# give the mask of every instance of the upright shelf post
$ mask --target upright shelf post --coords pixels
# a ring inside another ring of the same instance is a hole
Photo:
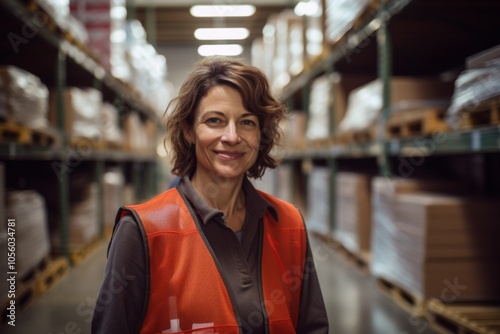
[[[384,146],[385,128],[386,122],[390,114],[390,93],[390,82],[392,71],[392,52],[391,37],[389,32],[387,15],[380,15],[381,25],[377,32],[378,60],[378,76],[381,81],[382,79],[382,112],[379,119],[378,130],[378,140],[382,149],[378,162],[379,163],[380,173],[383,176],[388,176],[392,175],[388,159],[388,153],[385,144]],[[380,13],[385,13],[386,7],[387,6],[384,0],[380,0],[380,5],[382,9]]]
[[[69,167],[71,163],[71,154],[63,154],[61,166],[56,172],[58,175],[59,212],[58,213],[61,249],[60,249],[62,256],[69,257],[69,203]],[[59,44],[55,69],[55,85],[57,120],[57,128],[61,136],[61,143],[63,148],[66,148],[68,144],[68,136],[65,125],[64,92],[66,81],[66,56],[61,48],[61,44]]]

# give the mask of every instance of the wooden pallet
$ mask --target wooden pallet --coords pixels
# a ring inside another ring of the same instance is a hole
[[[336,254],[340,257],[346,262],[353,266],[357,271],[364,275],[370,275],[371,254],[369,252],[357,251],[359,252],[354,252],[346,248],[343,244],[339,242],[339,247],[336,248]]]
[[[397,305],[411,315],[418,318],[422,318],[425,316],[426,308],[426,299],[411,292],[383,278],[377,277],[375,279],[377,288],[387,297],[390,299]]]
[[[37,290],[40,294],[46,293],[49,290],[62,280],[69,272],[69,264],[68,260],[62,257],[57,257],[49,260],[45,268],[41,271],[39,273],[36,278]]]
[[[78,150],[80,150],[84,153],[90,153],[97,150],[103,150],[107,149],[105,141],[102,140],[98,138],[92,138],[86,137],[76,136],[71,138],[70,137],[69,144],[70,146]]]
[[[34,279],[25,282],[16,282],[15,305],[15,309],[16,319],[21,311],[37,298],[39,294],[37,290],[36,280]],[[0,302],[0,310],[2,318],[0,323],[6,323],[11,320],[7,316],[11,311],[7,309],[10,305],[11,299],[6,299]]]
[[[422,109],[402,111],[391,114],[386,124],[386,137],[391,139],[394,138],[408,138],[418,136],[428,136],[436,133],[449,131],[450,127],[445,120],[446,109],[440,108],[428,108],[426,109]]]
[[[336,144],[344,145],[347,144],[356,144],[368,142],[376,139],[377,129],[376,131],[376,126],[372,126],[368,128],[361,130],[346,132],[335,135],[334,140]]]
[[[73,249],[70,249],[70,260],[72,264],[78,265],[84,262],[85,261],[92,255],[96,252],[99,247],[101,243],[101,238],[97,238],[92,241],[85,245],[84,245],[77,247],[73,247]]]
[[[477,106],[477,107],[465,110],[459,113],[458,118],[459,116],[459,128],[464,129],[469,129],[478,127],[483,126],[500,125],[500,97],[498,97],[484,102]]]
[[[25,125],[13,122],[4,122],[0,124],[0,142],[12,142],[23,145],[57,146],[60,142],[58,138],[54,132],[50,129],[32,129]]]
[[[480,305],[457,303],[445,304],[436,299],[431,299],[427,305],[426,315],[432,328],[439,333],[448,334],[454,333],[467,334],[477,333],[480,334],[487,334],[500,333],[500,305]]]

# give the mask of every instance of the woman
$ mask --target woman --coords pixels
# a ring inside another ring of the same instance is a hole
[[[120,209],[109,250],[106,272],[96,305],[92,325],[93,333],[254,333],[328,333],[328,321],[302,217],[294,206],[255,189],[247,178],[260,178],[267,168],[275,168],[278,162],[270,156],[270,151],[279,139],[278,125],[285,116],[285,107],[271,96],[265,76],[257,69],[228,58],[210,56],[198,63],[181,87],[179,95],[168,107],[173,109],[167,120],[167,136],[173,147],[173,173],[181,177],[178,185],[146,203]]]

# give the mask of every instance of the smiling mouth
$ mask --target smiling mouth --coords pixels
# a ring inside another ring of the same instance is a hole
[[[234,152],[220,151],[216,151],[217,156],[223,160],[235,160],[240,158],[245,154],[242,152]]]

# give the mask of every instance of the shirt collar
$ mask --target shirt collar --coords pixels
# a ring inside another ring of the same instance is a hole
[[[184,176],[180,181],[178,186],[186,198],[192,205],[200,217],[204,224],[206,224],[215,217],[219,218],[223,221],[225,220],[225,216],[224,212],[218,209],[210,207],[200,196],[192,184],[188,176]],[[242,188],[245,194],[247,214],[257,215],[257,218],[263,218],[267,210],[268,210],[276,221],[278,221],[278,215],[274,206],[272,205],[261,196],[259,194],[247,177],[244,177]]]

